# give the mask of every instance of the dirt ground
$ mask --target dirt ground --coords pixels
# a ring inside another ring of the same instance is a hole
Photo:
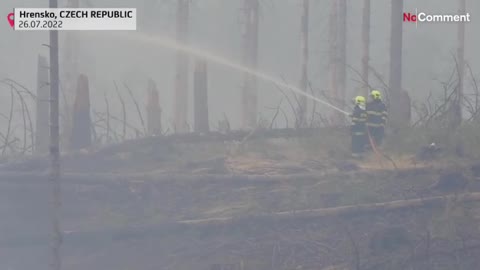
[[[427,162],[414,159],[414,155],[397,155],[388,152],[390,160],[371,153],[362,160],[350,159],[347,144],[337,144],[310,137],[300,138],[257,139],[245,142],[163,143],[154,141],[116,146],[105,150],[71,154],[64,157],[62,224],[64,232],[64,269],[277,269],[352,269],[472,269],[479,264],[479,215],[476,201],[464,202],[455,200],[456,195],[480,191],[476,161],[469,159],[453,161],[446,155]],[[0,224],[0,260],[12,269],[47,269],[48,251],[48,182],[44,173],[48,162],[37,157],[26,160],[4,163],[0,170],[0,213],[3,218]],[[304,214],[317,209],[336,209],[343,206],[367,205],[451,195],[439,204],[402,208],[393,211],[381,210],[317,217]],[[340,135],[332,134],[339,142],[346,139]],[[276,218],[279,214],[287,212],[288,218]]]

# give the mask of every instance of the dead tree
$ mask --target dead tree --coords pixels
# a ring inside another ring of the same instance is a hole
[[[70,150],[78,150],[90,147],[92,143],[91,132],[90,102],[89,95],[89,85],[88,78],[83,74],[78,77],[77,89],[73,111],[72,128],[72,133],[70,141]]]
[[[408,123],[410,120],[405,118],[406,113],[402,113],[406,105],[396,101],[401,100],[402,94],[402,58],[403,36],[403,0],[392,0],[391,13],[391,28],[390,51],[390,80],[389,82],[390,98],[393,102],[390,103],[390,121],[393,127],[400,127]]]
[[[253,70],[257,69],[258,57],[258,40],[259,18],[259,0],[244,0],[245,24],[243,35],[243,57],[245,66]],[[244,128],[252,128],[256,127],[257,121],[257,80],[255,76],[247,72],[244,75],[244,82],[242,92],[243,125]]]
[[[458,25],[457,40],[457,52],[456,61],[458,77],[458,83],[455,96],[451,105],[451,112],[450,127],[454,128],[459,126],[462,121],[462,104],[464,97],[464,81],[465,59],[464,55],[465,47],[465,23],[460,21]],[[459,0],[459,14],[464,14],[466,11],[466,0]]]
[[[50,31],[49,35],[50,73],[50,160],[51,162],[49,179],[51,183],[51,201],[50,205],[51,237],[51,270],[61,270],[61,263],[60,250],[62,239],[62,235],[60,225],[61,189],[60,182],[60,157],[59,128],[59,52],[58,31]],[[58,4],[57,0],[49,0],[49,8],[58,8]]]
[[[347,5],[346,0],[338,0],[338,26],[337,30],[338,40],[338,62],[337,66],[338,70],[338,103],[339,107],[343,110],[346,105],[345,101],[346,97],[346,58],[347,28]],[[339,113],[340,121],[344,120],[344,115]]]
[[[63,141],[68,141],[71,135],[72,127],[71,118],[72,120],[72,110],[71,106],[74,102],[77,79],[79,72],[79,47],[78,34],[74,31],[67,31],[65,33],[63,42],[64,46],[61,57],[62,63],[62,73],[61,75],[62,79],[63,103],[61,113],[63,117],[62,120],[62,135]],[[79,0],[68,0],[66,6],[69,8],[80,8]]]
[[[176,58],[175,96],[174,130],[178,133],[183,133],[188,132],[188,125],[187,121],[188,111],[188,83],[189,61],[188,55],[181,51],[177,51]],[[179,43],[186,43],[188,34],[189,6],[189,0],[177,0],[176,29],[176,38]]]
[[[309,37],[308,33],[309,29],[309,0],[303,0],[302,14],[301,19],[301,37],[300,41],[301,55],[301,73],[300,86],[302,91],[307,92],[308,84],[308,59],[309,55],[308,50]],[[297,118],[296,127],[301,128],[306,127],[306,120],[307,102],[307,97],[302,95],[298,97],[299,103],[297,110],[298,120]]]
[[[329,62],[328,66],[329,74],[329,90],[331,99],[337,101],[338,99],[338,65],[338,37],[337,32],[338,22],[337,20],[338,16],[337,1],[333,0],[335,1],[331,1],[331,8],[329,18]],[[342,117],[339,113],[335,111],[331,117],[331,121],[335,123]]]
[[[370,14],[371,10],[370,6],[371,4],[371,0],[364,0],[363,12],[362,31],[362,65],[361,74],[363,82],[362,93],[366,98],[369,94],[369,61],[370,53],[369,55],[370,45],[370,19],[371,15]]]
[[[205,60],[198,60],[195,66],[194,79],[194,132],[205,133],[209,132],[209,127],[208,104],[208,81],[207,64]]]
[[[161,116],[162,112],[159,101],[159,93],[156,85],[154,81],[150,79],[148,83],[148,90],[147,97],[148,95],[147,105],[146,110],[147,108],[147,132],[149,136],[154,136],[161,135],[162,133]]]
[[[37,154],[46,154],[48,151],[49,139],[49,103],[48,103],[50,95],[49,92],[48,65],[46,57],[40,55],[38,56],[37,77],[37,87],[36,110],[36,124],[35,141],[34,152]]]

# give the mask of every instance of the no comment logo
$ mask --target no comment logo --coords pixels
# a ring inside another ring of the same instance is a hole
[[[471,18],[470,19],[470,14],[467,12],[463,14],[431,14],[424,12],[418,12],[416,9],[415,13],[405,12],[403,14],[403,21],[406,22],[411,22],[415,23],[422,22],[439,22],[443,23],[444,22],[448,23],[455,22],[470,22]]]

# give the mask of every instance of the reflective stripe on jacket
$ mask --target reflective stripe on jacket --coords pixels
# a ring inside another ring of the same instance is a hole
[[[367,126],[372,127],[383,127],[385,126],[388,115],[387,108],[386,110],[386,105],[380,100],[375,100],[370,102],[366,104],[367,122]]]
[[[352,122],[351,131],[353,135],[364,135],[365,133],[365,126],[367,119],[367,115],[365,110],[356,105],[354,108],[352,115],[351,113],[351,118]]]

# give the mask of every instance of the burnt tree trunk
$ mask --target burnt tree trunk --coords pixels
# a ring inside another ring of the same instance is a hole
[[[362,67],[361,72],[363,83],[361,94],[368,98],[369,92],[369,64],[370,52],[369,54],[370,46],[370,24],[371,0],[364,0],[363,12],[362,31]]]
[[[301,37],[300,41],[301,55],[301,72],[300,87],[302,91],[307,92],[308,84],[308,49],[309,37],[308,33],[309,29],[309,0],[303,0],[302,12],[301,21]],[[306,127],[306,118],[307,104],[307,100],[306,96],[298,95],[299,104],[297,110],[297,117],[296,128],[301,128]]]
[[[391,13],[391,28],[390,51],[390,66],[389,87],[390,94],[389,96],[391,101],[389,105],[391,126],[396,127],[400,127],[408,123],[409,119],[406,120],[405,113],[403,113],[405,105],[400,102],[394,102],[401,99],[402,95],[402,62],[403,32],[403,0],[392,0]]]
[[[155,136],[162,135],[162,131],[161,118],[162,112],[159,101],[159,93],[156,85],[154,81],[150,79],[148,83],[147,97],[148,97],[146,109],[147,111],[147,134],[150,136]]]
[[[465,47],[465,22],[459,22],[458,25],[457,40],[457,54],[456,59],[458,79],[458,83],[455,97],[451,106],[451,120],[450,127],[454,128],[458,127],[462,121],[462,104],[464,96],[464,81],[465,59],[464,55]],[[459,0],[459,14],[465,14],[466,10],[466,0]]]
[[[245,29],[243,35],[244,46],[243,50],[244,56],[244,64],[249,68],[254,70],[257,68],[258,58],[258,39],[259,17],[259,0],[245,0],[244,4],[245,18]],[[243,118],[243,127],[248,129],[256,127],[257,121],[257,80],[255,76],[246,72],[244,75],[244,80],[242,100]]]
[[[346,98],[346,59],[347,27],[347,5],[346,0],[338,0],[338,26],[337,30],[338,40],[338,61],[337,65],[338,71],[338,107],[344,111],[346,104],[345,100]],[[339,123],[342,123],[345,119],[343,114],[339,113],[338,115],[339,119]]]
[[[176,60],[175,94],[175,103],[174,122],[175,126],[174,129],[176,133],[183,133],[188,132],[189,128],[188,127],[188,83],[189,61],[188,55],[181,51],[177,51]],[[189,7],[189,0],[177,0],[176,37],[177,41],[183,44],[187,42],[188,33]]]
[[[62,108],[61,112],[62,116],[62,141],[65,142],[71,137],[72,127],[71,118],[72,120],[72,105],[74,102],[77,80],[79,73],[79,45],[78,34],[74,31],[66,31],[64,35],[64,47],[62,50],[62,75],[61,73],[62,80],[61,85],[62,93]],[[79,0],[68,0],[67,4],[67,8],[79,8]]]
[[[73,119],[72,124],[73,124],[71,140],[70,141],[70,148],[73,150],[78,150],[90,147],[92,143],[91,132],[90,102],[89,95],[89,85],[88,78],[83,74],[78,77],[78,84],[74,106],[73,111]]]
[[[328,66],[329,78],[329,95],[331,99],[336,102],[339,98],[338,89],[338,39],[337,31],[338,23],[338,10],[337,6],[338,4],[336,0],[332,0],[331,3],[331,8],[329,18],[329,62]],[[331,116],[331,123],[338,123],[342,116],[338,112],[334,111]]]
[[[35,143],[34,152],[37,154],[44,154],[48,153],[49,143],[49,99],[50,95],[49,90],[48,65],[46,57],[38,55],[37,78],[37,88],[36,111],[36,122]]]
[[[209,127],[208,104],[208,81],[207,64],[205,60],[198,60],[195,66],[194,81],[194,118],[194,132],[205,133],[209,132]]]
[[[51,253],[51,258],[50,265],[52,270],[61,270],[61,260],[60,249],[62,241],[62,234],[60,226],[61,195],[60,162],[59,123],[59,52],[58,31],[49,31],[49,38],[50,70],[50,162],[51,160],[49,178],[51,184],[50,205],[51,237],[50,249]],[[57,0],[49,0],[49,8],[58,8]]]

